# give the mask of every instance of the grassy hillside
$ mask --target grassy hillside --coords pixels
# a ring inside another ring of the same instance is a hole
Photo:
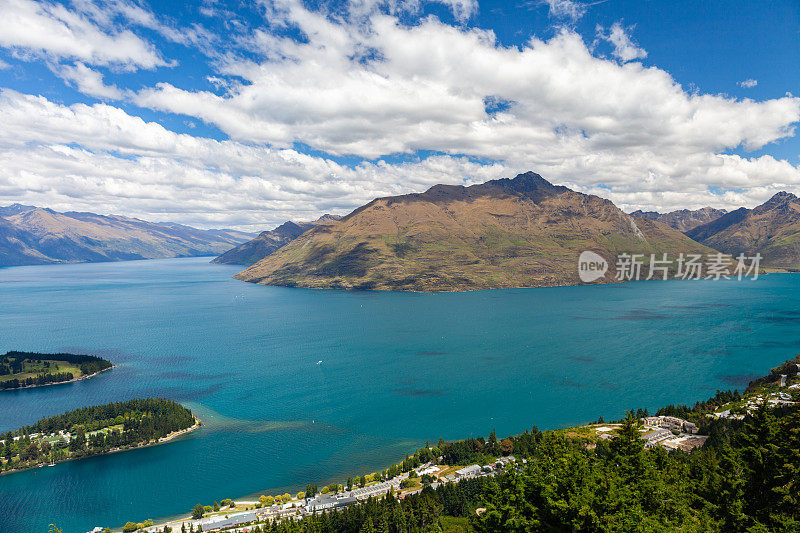
[[[735,255],[742,253],[750,255],[759,253],[763,256],[762,265],[779,269],[800,270],[800,199],[793,194],[782,192],[775,195],[768,201],[752,210],[743,208],[731,212],[710,223],[696,228],[686,233],[691,237],[721,251]]]
[[[73,212],[61,213],[48,209],[15,204],[0,209],[0,266],[8,266],[76,262],[89,262],[216,255],[251,238],[251,234],[230,230],[203,230],[172,223],[153,223],[123,216]]]
[[[314,228],[236,276],[240,279],[263,284],[325,288],[438,291],[566,285],[578,283],[577,268],[578,257],[583,250],[592,250],[607,258],[613,267],[600,282],[612,282],[614,258],[620,252],[645,253],[710,252],[708,248],[693,241],[678,231],[658,222],[627,215],[607,200],[551,184],[536,174],[526,173],[511,179],[497,180],[469,187],[436,185],[424,193],[377,199],[358,209],[335,224]]]

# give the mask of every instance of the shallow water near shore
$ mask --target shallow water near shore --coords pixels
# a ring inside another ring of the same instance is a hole
[[[89,380],[57,386],[0,393],[0,432],[80,406],[151,396],[171,398],[188,405],[205,422],[202,428],[168,444],[0,476],[0,532],[43,532],[53,522],[69,533],[188,512],[196,503],[240,497],[268,489],[295,492],[310,482],[325,482],[386,467],[428,440],[520,432],[534,425],[550,429],[623,416],[625,409],[707,399],[717,389],[737,388],[797,353],[800,340],[800,274],[768,275],[756,281],[677,281],[442,294],[324,291],[257,286],[230,279],[240,268],[208,263],[208,258],[0,269],[0,350],[67,351],[105,356],[118,366]]]

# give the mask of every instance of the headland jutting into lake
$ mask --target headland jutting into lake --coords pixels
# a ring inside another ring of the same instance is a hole
[[[28,388],[68,383],[90,378],[113,367],[110,361],[95,356],[66,353],[57,353],[51,354],[17,351],[10,351],[0,357],[0,391]]]
[[[32,425],[6,432],[0,440],[0,475],[67,461],[114,453],[164,443],[192,431],[200,426],[200,422],[189,410],[175,402],[163,399],[143,399],[86,407],[42,419]]]

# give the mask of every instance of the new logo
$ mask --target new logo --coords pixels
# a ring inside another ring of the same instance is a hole
[[[590,283],[599,279],[604,276],[608,269],[608,263],[603,257],[596,253],[591,251],[584,251],[579,255],[578,268],[578,272],[580,280],[585,283]]]

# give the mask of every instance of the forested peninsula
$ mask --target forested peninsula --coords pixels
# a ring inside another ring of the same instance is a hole
[[[25,388],[70,382],[88,378],[113,367],[110,361],[95,356],[66,353],[47,354],[32,352],[10,351],[0,357],[0,391],[5,390]]]
[[[78,459],[161,443],[199,427],[200,423],[190,410],[173,401],[164,399],[137,399],[124,402],[82,408],[44,418],[33,424],[5,433],[0,441],[0,472],[7,473],[74,459]]]

